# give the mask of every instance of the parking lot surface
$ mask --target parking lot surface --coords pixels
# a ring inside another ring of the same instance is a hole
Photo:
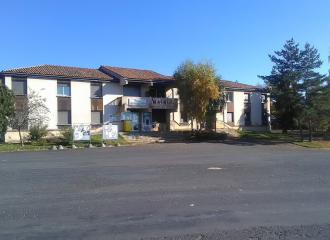
[[[288,144],[272,145],[268,146],[250,143],[180,143],[178,144],[155,144],[143,146],[64,150],[50,151],[0,153],[0,239],[242,239],[283,239],[326,239],[330,237],[330,151],[304,148]]]

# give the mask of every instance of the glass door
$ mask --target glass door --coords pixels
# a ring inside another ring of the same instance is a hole
[[[131,114],[132,118],[132,131],[139,131],[139,113],[133,112],[131,112],[132,116]]]

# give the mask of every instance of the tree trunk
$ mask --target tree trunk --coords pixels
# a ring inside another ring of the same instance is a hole
[[[309,130],[309,142],[312,142],[312,126],[310,118],[308,116]]]
[[[300,134],[301,142],[305,141],[304,140],[303,132],[301,124],[300,116],[298,116],[298,123]]]
[[[215,115],[214,121],[215,127],[215,137],[217,137],[217,128],[216,124],[217,120]]]
[[[24,144],[21,132],[21,128],[19,127],[18,129],[19,133],[20,141],[22,148],[24,145]]]
[[[191,118],[191,134],[193,134],[193,118]]]

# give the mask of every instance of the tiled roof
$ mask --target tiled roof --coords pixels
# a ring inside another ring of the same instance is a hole
[[[101,65],[101,68],[103,68],[112,72],[124,78],[128,79],[132,79],[151,80],[173,80],[173,77],[171,76],[163,75],[158,73],[151,70],[137,69],[131,68],[117,67]]]
[[[67,66],[51,65],[46,64],[44,65],[40,65],[36,66],[26,67],[11,69],[3,70],[2,73],[11,73],[26,74],[47,75],[52,76],[73,77],[81,78],[98,79],[114,79],[97,69],[90,68],[72,67]]]
[[[264,88],[257,86],[256,86],[234,82],[226,80],[221,80],[221,81],[223,84],[225,88],[246,89],[256,89],[261,90]]]

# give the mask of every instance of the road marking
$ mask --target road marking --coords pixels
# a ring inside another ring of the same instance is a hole
[[[210,167],[207,169],[212,170],[221,170],[223,168],[217,167]]]

